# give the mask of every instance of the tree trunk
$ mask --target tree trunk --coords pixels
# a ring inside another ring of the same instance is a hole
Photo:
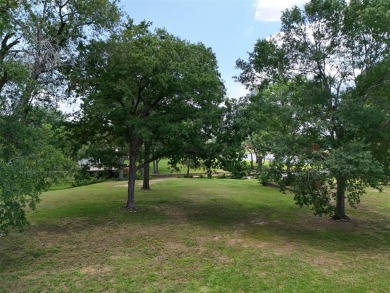
[[[124,168],[122,167],[120,167],[119,172],[119,180],[122,181],[124,180]]]
[[[31,103],[34,93],[34,92],[37,88],[37,82],[42,72],[42,63],[37,59],[39,59],[36,55],[35,57],[36,61],[34,63],[31,74],[30,75],[30,79],[27,83],[21,98],[16,106],[15,111],[16,115],[22,120],[26,120],[27,117],[31,109]]]
[[[146,163],[145,165],[144,163],[143,174],[143,185],[142,189],[145,190],[150,190],[150,178],[149,171],[150,173],[149,167],[149,163]],[[149,160],[150,154],[150,144],[146,143],[145,144],[145,154],[144,158],[146,162],[150,161]]]
[[[188,163],[187,168],[187,173],[186,177],[189,178],[190,174],[190,166]]]
[[[250,153],[250,167],[251,173],[254,169],[254,164],[253,155],[251,151],[249,151]]]
[[[155,160],[153,162],[153,172],[154,174],[158,174],[159,173],[158,168],[159,159]]]
[[[124,180],[124,159],[122,156],[119,160],[119,180],[122,181]]]
[[[30,103],[33,95],[34,89],[33,81],[36,81],[31,76],[32,81],[30,80],[27,84],[25,89],[19,101],[16,106],[15,110],[15,114],[17,115],[19,119],[25,121],[27,117],[31,107]]]
[[[148,163],[144,165],[143,172],[143,185],[142,189],[145,190],[150,190],[150,176],[149,172],[150,172],[149,164]]]
[[[256,159],[256,165],[257,163],[256,169],[256,171],[259,175],[262,171],[263,163],[263,157],[259,155],[260,154],[256,151],[254,151],[254,152]]]
[[[333,217],[334,219],[343,220],[349,220],[349,218],[345,213],[345,197],[346,183],[346,179],[340,176],[341,177],[336,177],[337,187],[336,205],[335,209],[335,213]]]
[[[136,172],[137,152],[137,147],[136,143],[132,143],[130,147],[129,156],[129,169],[128,190],[128,198],[126,206],[126,209],[133,211],[135,210],[135,190]]]

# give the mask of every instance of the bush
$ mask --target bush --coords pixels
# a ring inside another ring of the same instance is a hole
[[[74,181],[72,183],[72,187],[75,187],[88,185],[105,181],[106,179],[104,175],[99,177],[97,173],[93,174],[90,174],[86,168],[82,168],[76,173],[74,177]]]
[[[258,173],[258,179],[261,185],[262,183],[263,187],[266,183],[267,182],[270,180],[271,176],[269,169],[265,167],[263,167],[262,171],[259,175]]]

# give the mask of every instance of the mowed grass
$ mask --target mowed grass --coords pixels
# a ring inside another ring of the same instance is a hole
[[[13,232],[8,236],[0,238],[0,292],[390,292],[390,188],[381,193],[371,191],[363,199],[357,210],[347,210],[353,218],[352,222],[335,222],[328,219],[314,217],[309,209],[296,207],[290,194],[282,194],[274,189],[260,186],[256,180],[187,179],[172,178],[152,181],[152,191],[143,191],[138,188],[136,194],[139,211],[135,213],[122,212],[121,208],[126,200],[126,188],[123,182],[108,182],[82,187],[48,192],[42,195],[42,201],[37,211],[29,214],[31,225],[22,233]]]
[[[159,174],[177,174],[186,175],[187,171],[187,166],[179,163],[177,166],[178,170],[177,170],[173,168],[169,164],[169,159],[164,158],[160,160],[158,164],[158,168]],[[190,168],[190,174],[193,173],[203,173],[206,177],[206,169],[202,167],[198,167],[200,168]],[[149,165],[150,173],[150,175],[154,176],[153,170],[153,166],[151,162]],[[213,169],[213,171],[220,172],[225,172],[221,169]]]

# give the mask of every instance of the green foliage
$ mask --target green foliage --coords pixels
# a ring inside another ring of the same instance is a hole
[[[225,165],[226,170],[230,172],[232,174],[230,175],[232,179],[241,179],[247,175],[248,167],[245,161],[233,160],[235,161],[231,161],[231,163],[226,166]]]
[[[263,185],[264,185],[272,179],[272,176],[271,176],[269,167],[265,167],[267,168],[263,168],[261,172],[258,176],[259,183]],[[272,168],[271,170],[273,170]]]
[[[45,125],[41,128],[26,125],[9,117],[2,117],[0,120],[0,127],[4,135],[0,136],[0,230],[6,231],[8,227],[21,229],[28,222],[25,215],[25,208],[28,207],[34,210],[39,200],[39,194],[47,189],[50,185],[61,182],[69,177],[73,168],[73,163],[64,157],[61,152],[49,143],[52,134],[49,127]]]
[[[59,99],[65,99],[68,94],[66,90],[68,81],[66,77],[72,67],[74,57],[78,54],[76,50],[92,37],[104,36],[107,31],[116,26],[121,15],[115,1],[106,0],[92,1],[88,0],[62,1],[47,0],[29,1],[25,0],[17,1],[7,1],[0,6],[2,11],[0,21],[0,113],[14,114],[26,119],[33,105],[55,105]]]
[[[65,127],[65,117],[52,109],[60,99],[68,97],[66,77],[70,71],[79,46],[88,42],[97,31],[103,37],[105,32],[116,25],[121,15],[115,1],[104,0],[94,1],[56,1],[52,0],[22,1],[7,0],[0,2],[0,156],[0,231],[12,227],[21,229],[27,222],[24,208],[35,209],[40,193],[53,184],[65,179],[75,169],[69,158],[74,156],[75,151],[68,138],[68,131]]]
[[[154,32],[150,31],[150,24],[145,22],[138,24],[129,21],[120,32],[106,41],[95,41],[85,47],[78,60],[80,71],[74,73],[75,91],[83,98],[81,127],[92,141],[102,140],[113,149],[119,148],[124,149],[129,157],[129,181],[132,186],[129,190],[129,201],[134,209],[134,183],[137,163],[141,162],[141,166],[161,157],[172,157],[173,165],[184,158],[192,159],[196,164],[204,145],[212,138],[213,129],[217,127],[222,115],[219,105],[223,102],[224,88],[219,76],[215,54],[201,43],[193,44],[175,37],[164,30],[158,29]]]
[[[71,185],[74,187],[84,186],[101,182],[105,181],[104,177],[102,177],[98,178],[98,176],[95,172],[95,174],[90,174],[87,169],[82,168],[76,172],[72,181]]]
[[[313,0],[306,4],[302,9],[295,7],[284,12],[282,18],[282,28],[280,34],[268,40],[259,40],[247,61],[240,60],[236,63],[242,70],[239,80],[254,90],[249,98],[248,112],[261,130],[252,132],[264,142],[256,142],[262,150],[265,143],[269,152],[275,156],[269,175],[284,188],[288,188],[293,191],[297,204],[311,206],[317,215],[332,214],[336,218],[346,219],[344,208],[344,201],[355,207],[367,186],[378,187],[380,183],[384,184],[388,181],[389,171],[389,88],[388,62],[389,44],[388,34],[382,23],[388,23],[388,16],[382,12],[389,9],[389,2],[380,0],[370,1],[352,1],[348,4],[343,1]],[[333,207],[333,199],[337,203]]]

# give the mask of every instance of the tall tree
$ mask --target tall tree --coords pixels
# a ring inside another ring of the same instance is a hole
[[[68,154],[63,154],[65,145],[60,146],[58,137],[52,123],[48,117],[54,117],[51,112],[39,106],[55,106],[57,99],[65,95],[67,79],[65,77],[73,65],[78,46],[87,42],[94,33],[103,33],[116,24],[120,16],[120,12],[115,3],[107,0],[96,1],[62,0],[39,0],[35,1],[19,0],[0,1],[0,166],[0,229],[11,227],[21,228],[27,222],[24,210],[27,206],[34,208],[39,199],[38,195],[55,180],[63,176],[63,171],[71,169]]]
[[[252,89],[258,89],[260,98],[266,102],[267,91],[273,95],[277,95],[282,112],[289,111],[298,125],[294,138],[288,134],[284,134],[285,139],[279,141],[273,151],[282,149],[283,158],[290,156],[295,179],[290,183],[298,205],[311,205],[316,214],[332,214],[335,219],[349,219],[345,213],[345,200],[353,206],[358,203],[366,185],[376,187],[387,180],[388,170],[388,136],[388,99],[389,83],[388,74],[380,75],[373,72],[380,72],[388,59],[389,45],[389,19],[386,11],[390,11],[390,2],[381,0],[351,1],[347,4],[339,0],[312,0],[301,8],[295,7],[283,13],[281,33],[269,40],[259,40],[249,57],[249,61],[238,60],[237,65],[242,71],[238,79]],[[289,95],[280,95],[280,85],[293,85],[293,98],[288,104]],[[285,121],[279,113],[269,114]],[[279,179],[284,170],[279,163]],[[372,89],[380,86],[384,89],[380,91]],[[374,92],[382,97],[372,98]],[[384,106],[380,107],[377,98]]]
[[[158,30],[151,32],[149,23],[143,22],[137,25],[130,21],[122,32],[106,42],[94,42],[86,48],[85,52],[79,60],[84,70],[83,82],[78,85],[83,89],[82,94],[87,94],[82,105],[83,115],[82,121],[97,132],[103,134],[108,133],[124,139],[127,144],[129,160],[129,173],[127,209],[135,211],[135,178],[137,167],[137,161],[140,157],[143,144],[151,142],[158,138],[161,143],[172,146],[173,142],[179,146],[180,141],[175,139],[182,134],[182,127],[195,122],[201,117],[206,117],[205,113],[212,113],[212,109],[217,109],[223,100],[224,88],[219,76],[215,57],[211,50],[202,44],[191,44],[169,34],[164,30]],[[207,132],[207,127],[202,130]],[[155,158],[149,158],[150,162]]]
[[[91,36],[98,33],[104,35],[104,31],[115,26],[119,19],[120,13],[115,3],[108,0],[93,1],[89,0],[45,0],[31,1],[23,0],[19,1],[9,0],[2,3],[0,7],[2,11],[0,18],[0,40],[1,44],[0,57],[0,84],[1,112],[16,114],[25,119],[34,103],[56,103],[55,98],[59,98],[59,93],[64,93],[66,82],[63,78],[66,71],[73,63],[77,50],[77,46],[88,41]]]

